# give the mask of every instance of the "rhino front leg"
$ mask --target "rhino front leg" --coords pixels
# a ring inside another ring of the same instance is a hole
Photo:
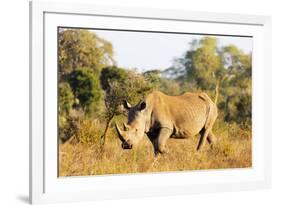
[[[169,139],[173,132],[173,130],[168,128],[161,128],[154,144],[154,147],[155,155],[158,155],[159,153],[164,154],[162,153],[167,153],[168,151],[166,147],[166,143],[168,139]]]

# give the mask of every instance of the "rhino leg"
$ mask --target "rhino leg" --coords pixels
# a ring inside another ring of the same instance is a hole
[[[201,150],[204,145],[206,143],[208,136],[210,140],[212,137],[212,128],[214,124],[217,117],[217,109],[216,107],[212,102],[209,107],[209,109],[205,125],[202,131],[198,146],[197,145],[197,150]]]
[[[215,119],[211,121],[210,121],[204,129],[203,127],[201,134],[199,142],[197,148],[198,151],[202,149],[202,148],[205,144],[207,140],[210,142],[214,142],[215,140],[215,138],[212,132],[212,128],[215,121]]]
[[[168,128],[161,128],[159,132],[158,136],[155,140],[154,145],[154,150],[156,157],[159,153],[163,154],[164,153],[168,153],[168,151],[166,147],[166,143],[168,139],[169,139],[173,132],[173,130]]]
[[[204,130],[201,135],[199,141],[197,148],[197,151],[201,150],[204,145],[205,145],[208,134],[209,136],[209,131],[211,130],[204,129]]]
[[[207,140],[210,145],[211,143],[211,145],[216,143],[217,140],[215,135],[214,135],[212,131],[211,130],[208,136],[207,135]]]

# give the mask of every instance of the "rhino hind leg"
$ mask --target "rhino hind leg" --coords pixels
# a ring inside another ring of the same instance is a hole
[[[208,143],[212,145],[216,143],[217,139],[215,135],[213,134],[212,129],[209,133],[209,136],[208,134],[207,139]]]
[[[201,134],[199,142],[197,148],[197,150],[201,150],[204,145],[208,139],[209,143],[210,142],[215,139],[214,135],[212,132],[212,128],[215,122],[218,115],[217,110],[217,108],[215,104],[209,100],[209,104],[207,118],[205,124],[200,133]]]
[[[205,145],[207,137],[208,137],[210,130],[211,129],[203,129],[202,134],[201,134],[197,148],[197,151],[201,150],[204,145]]]
[[[206,141],[212,142],[211,141],[213,140],[214,142],[215,138],[214,136],[216,136],[212,133],[212,129],[216,119],[216,115],[214,118],[210,118],[210,117],[208,118],[205,126],[201,131],[200,133],[201,133],[200,139],[197,147],[197,151],[201,150],[202,148],[206,143]]]

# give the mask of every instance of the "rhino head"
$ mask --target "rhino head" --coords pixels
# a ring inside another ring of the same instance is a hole
[[[147,107],[146,102],[142,101],[137,104],[138,105],[132,106],[126,101],[124,101],[124,105],[123,103],[124,108],[128,110],[128,122],[123,124],[123,130],[119,127],[117,123],[115,125],[118,136],[122,143],[121,146],[124,149],[131,149],[138,144],[143,137],[146,130],[147,118],[148,114],[147,116],[146,107]]]

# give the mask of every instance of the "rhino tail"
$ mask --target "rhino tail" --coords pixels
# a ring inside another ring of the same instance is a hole
[[[200,98],[206,102],[207,106],[206,120],[204,128],[206,129],[211,126],[212,127],[214,123],[214,122],[216,119],[218,114],[217,113],[217,107],[216,105],[210,98],[206,93],[203,92],[199,94],[199,98]]]
[[[212,128],[214,123],[217,118],[218,114],[217,113],[217,108],[215,104],[211,102],[208,107],[208,110],[206,122],[204,127],[206,128],[204,129]]]

